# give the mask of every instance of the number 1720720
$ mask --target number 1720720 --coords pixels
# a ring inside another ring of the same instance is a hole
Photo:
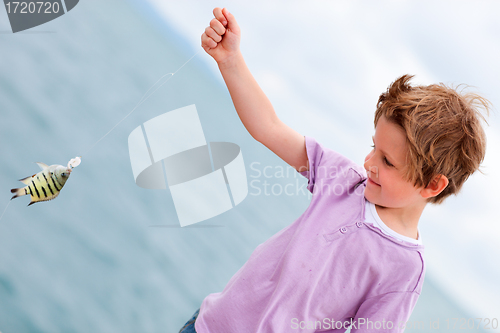
[[[27,14],[42,13],[47,14],[58,13],[60,10],[60,6],[58,1],[50,2],[48,1],[44,2],[40,2],[30,1],[28,2],[8,2],[5,4],[8,14],[14,13]]]

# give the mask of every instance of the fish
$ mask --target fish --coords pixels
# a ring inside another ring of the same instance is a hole
[[[80,164],[80,158],[77,157],[69,162],[67,167],[60,165],[53,165],[49,166],[44,163],[37,162],[38,166],[43,170],[35,174],[19,180],[26,185],[26,187],[11,189],[11,191],[14,195],[10,200],[26,195],[31,195],[31,200],[28,206],[38,202],[48,201],[56,198],[66,183],[71,173],[73,168]]]

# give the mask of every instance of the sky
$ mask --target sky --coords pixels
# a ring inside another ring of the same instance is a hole
[[[257,0],[252,2],[199,0],[171,1],[149,0],[153,6],[173,29],[182,36],[194,55],[200,50],[200,36],[213,17],[213,7],[226,7],[235,15],[242,32],[241,49],[249,68],[271,101],[279,118],[301,134],[311,136],[329,148],[336,150],[361,164],[369,150],[373,133],[373,115],[378,97],[397,77],[407,73],[416,75],[413,82],[417,84],[443,83],[450,86],[467,85],[467,91],[478,92],[493,104],[486,129],[488,143],[487,152],[482,169],[484,173],[476,173],[467,181],[459,195],[448,198],[442,206],[428,206],[421,219],[419,227],[426,249],[427,274],[462,307],[478,317],[493,317],[500,312],[500,267],[496,258],[500,257],[500,228],[495,207],[500,198],[498,191],[500,177],[494,168],[500,163],[499,81],[500,40],[496,34],[500,29],[496,13],[500,11],[500,2],[492,1],[268,1]],[[218,84],[224,85],[215,62],[202,51],[197,55],[218,78]]]

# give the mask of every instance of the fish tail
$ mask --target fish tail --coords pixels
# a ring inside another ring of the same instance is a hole
[[[15,189],[11,189],[11,193],[14,193],[14,195],[11,199],[11,200],[18,197],[28,194],[25,188],[17,188]]]

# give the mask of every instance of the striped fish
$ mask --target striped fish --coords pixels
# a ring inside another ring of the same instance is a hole
[[[57,197],[69,177],[72,170],[72,167],[69,163],[67,168],[61,165],[56,165],[48,166],[43,163],[37,163],[42,170],[36,174],[19,180],[28,186],[22,188],[12,189],[11,192],[15,194],[11,199],[30,194],[31,198],[31,201],[28,206],[38,202],[51,200]]]

